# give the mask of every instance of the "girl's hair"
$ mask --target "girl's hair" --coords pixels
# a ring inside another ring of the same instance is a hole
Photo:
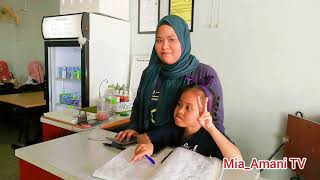
[[[204,98],[207,97],[209,98],[209,101],[212,100],[212,103],[209,103],[208,101],[208,105],[211,104],[213,105],[211,107],[207,107],[208,109],[208,110],[213,118],[213,121],[216,121],[217,117],[217,112],[219,104],[219,98],[214,91],[210,88],[209,87],[196,84],[191,84],[187,86],[182,90],[181,96],[184,92],[185,92],[191,89],[196,89],[202,92],[203,93],[203,97],[201,97],[201,101],[203,101]],[[211,98],[209,97],[210,95],[211,97]]]

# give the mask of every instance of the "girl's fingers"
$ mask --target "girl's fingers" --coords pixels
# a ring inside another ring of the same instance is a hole
[[[129,162],[134,162],[140,160],[141,160],[141,159],[146,153],[145,149],[144,148],[143,146],[142,148],[141,148],[137,151],[136,152],[134,156]]]
[[[201,115],[203,111],[202,110],[202,105],[200,96],[198,96],[197,100],[199,111],[200,116]]]
[[[206,97],[204,103],[203,101],[204,112],[208,112],[207,109],[208,101],[208,97]]]

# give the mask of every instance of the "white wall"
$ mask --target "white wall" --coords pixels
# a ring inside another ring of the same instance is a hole
[[[320,35],[320,25],[319,21],[320,13],[320,0],[239,0],[235,1],[227,0],[221,0],[221,8],[220,25],[219,29],[209,28],[210,22],[212,0],[195,0],[194,21],[194,30],[191,34],[192,44],[192,51],[202,62],[210,65],[218,72],[223,87],[225,110],[225,125],[227,133],[236,143],[240,148],[244,157],[248,162],[252,158],[265,159],[273,152],[280,143],[281,137],[285,135],[286,128],[287,114],[300,110],[304,112],[306,117],[315,120],[320,120],[319,110],[320,106],[320,53],[319,49]],[[131,14],[132,30],[131,51],[132,55],[151,53],[154,39],[154,35],[138,34],[138,1],[131,1]],[[288,179],[287,175],[290,171],[280,170],[272,171],[267,169],[261,175],[273,179]],[[167,13],[167,1],[161,0],[161,14]],[[278,159],[283,155],[279,152]]]
[[[3,59],[7,61],[10,69],[18,80],[22,79],[26,80],[27,72],[27,64],[32,60],[40,60],[44,65],[44,45],[41,30],[41,22],[43,16],[48,15],[59,14],[59,1],[57,0],[51,1],[53,0],[27,0],[27,7],[28,11],[21,11],[19,14],[21,18],[21,23],[17,26],[13,21],[12,23],[6,22],[0,22],[0,59]],[[13,8],[13,10],[17,11],[24,8],[24,0],[1,0],[0,5],[8,5]]]

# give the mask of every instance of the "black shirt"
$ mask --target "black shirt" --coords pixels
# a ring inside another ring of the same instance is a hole
[[[156,116],[156,112],[159,98],[160,94],[161,87],[163,83],[163,77],[160,75],[159,75],[156,85],[151,98],[151,112],[150,112],[151,114],[150,125],[152,128],[155,127]]]

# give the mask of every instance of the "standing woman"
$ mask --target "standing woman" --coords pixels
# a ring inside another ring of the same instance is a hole
[[[213,79],[208,85],[216,94],[219,98],[219,104],[212,115],[214,119],[215,126],[222,132],[224,132],[223,120],[224,116],[222,88],[217,73],[210,66],[200,63],[196,57],[190,54],[191,49],[190,36],[190,32],[186,23],[183,19],[178,16],[173,15],[169,15],[162,18],[157,26],[155,43],[153,49],[148,67],[143,71],[137,94],[133,105],[129,129],[120,132],[115,136],[119,140],[130,139],[131,135],[136,137],[141,133],[148,132],[155,128],[171,123],[174,124],[173,113],[175,107],[183,88],[192,83],[200,83],[208,78]]]

